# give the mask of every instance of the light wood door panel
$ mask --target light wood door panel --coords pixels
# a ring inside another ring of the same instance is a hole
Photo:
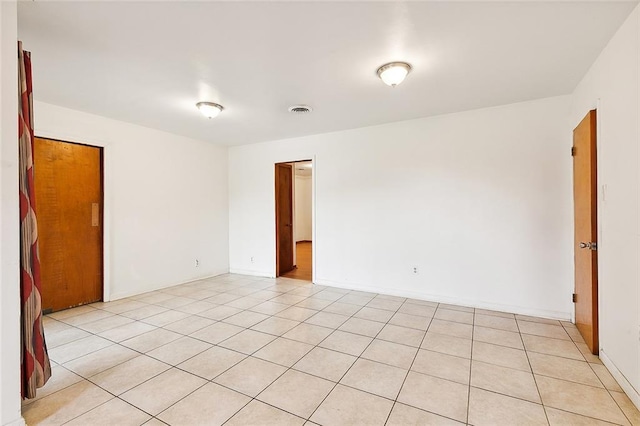
[[[34,170],[41,268],[43,309],[55,311],[101,300],[103,290],[102,239],[102,148],[39,138],[35,138]]]
[[[597,264],[598,260],[597,251],[597,169],[596,146],[596,111],[592,109],[574,130],[573,161],[574,195],[574,216],[575,220],[574,239],[575,263],[575,305],[576,325],[593,354],[598,354],[599,349],[598,334],[598,287]]]
[[[276,209],[276,277],[290,271],[294,268],[294,260],[293,252],[294,248],[293,233],[293,167],[289,164],[276,164],[275,169]]]

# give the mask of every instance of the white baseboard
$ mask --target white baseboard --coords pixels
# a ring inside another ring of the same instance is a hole
[[[215,271],[211,274],[201,277],[190,279],[186,281],[164,285],[148,289],[144,289],[140,291],[133,291],[116,293],[111,295],[109,301],[113,301],[149,292],[160,290],[167,288],[189,283],[218,276],[229,273],[227,269]]]
[[[20,417],[20,418],[13,421],[4,425],[5,426],[25,426],[26,424],[26,423],[23,417]]]
[[[250,276],[262,277],[271,278],[275,278],[274,274],[262,271],[231,268],[228,273]]]
[[[500,304],[482,301],[417,292],[380,287],[351,285],[342,283],[334,282],[330,280],[316,279],[315,284],[354,290],[418,299],[440,303],[444,303],[470,307],[511,313],[552,319],[569,321],[572,313],[530,308],[519,306]]]
[[[601,360],[605,366],[607,368],[623,390],[636,407],[640,410],[640,393],[634,387],[626,378],[615,365],[609,357],[607,356],[605,351],[600,350],[599,356]]]

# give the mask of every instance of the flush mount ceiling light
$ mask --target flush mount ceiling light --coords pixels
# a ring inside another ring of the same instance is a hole
[[[209,118],[213,118],[219,115],[222,110],[223,112],[224,107],[216,103],[208,102],[199,102],[195,105],[205,117]]]
[[[377,73],[378,77],[386,84],[390,86],[394,87],[402,82],[410,72],[412,68],[410,64],[403,62],[393,62],[382,65],[378,68]]]
[[[295,105],[288,108],[288,111],[295,114],[304,114],[312,112],[313,109],[310,106],[306,105]]]

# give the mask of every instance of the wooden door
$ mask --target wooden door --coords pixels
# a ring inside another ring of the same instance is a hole
[[[599,349],[598,334],[598,302],[597,251],[597,207],[596,128],[596,111],[592,109],[574,130],[573,161],[574,183],[574,218],[575,228],[574,232],[575,272],[575,293],[574,297],[575,307],[576,325],[593,354],[598,354]]]
[[[294,268],[293,252],[294,248],[293,233],[293,167],[289,164],[276,164],[275,170],[276,222],[276,277],[290,271]]]
[[[94,147],[39,138],[35,138],[34,170],[42,283],[42,306],[45,311],[56,311],[102,300],[103,289],[102,240],[102,149]]]

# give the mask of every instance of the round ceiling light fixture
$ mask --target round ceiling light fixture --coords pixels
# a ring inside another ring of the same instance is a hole
[[[313,110],[310,106],[306,105],[295,105],[288,108],[288,111],[292,113],[299,114],[304,114],[312,112]]]
[[[405,62],[393,62],[382,65],[378,68],[377,73],[378,77],[386,84],[390,86],[394,87],[401,83],[406,77],[412,69],[411,65]]]
[[[224,109],[224,107],[216,103],[208,102],[199,102],[195,105],[205,117],[210,118],[214,118],[220,114]]]

